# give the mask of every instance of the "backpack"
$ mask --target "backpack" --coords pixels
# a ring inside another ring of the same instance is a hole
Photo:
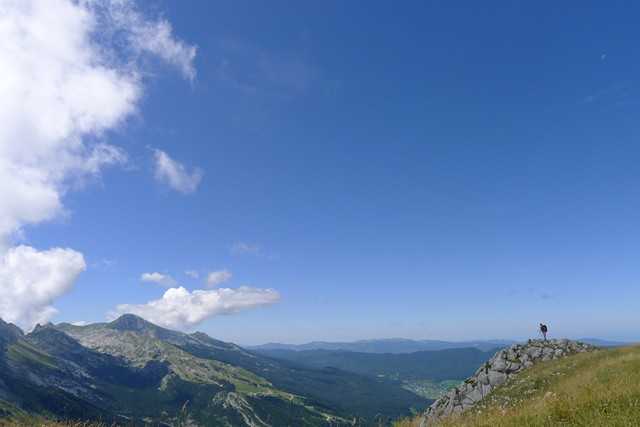
[[[540,330],[545,333],[548,331],[547,326],[543,324],[542,326],[541,324]]]

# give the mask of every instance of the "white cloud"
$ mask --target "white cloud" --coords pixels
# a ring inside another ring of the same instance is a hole
[[[186,270],[185,273],[188,276],[194,279],[198,279],[199,277],[199,272],[195,270]]]
[[[225,269],[223,270],[210,272],[207,276],[207,285],[212,286],[210,287],[216,286],[223,283],[227,281],[232,277],[232,273]]]
[[[87,268],[82,254],[70,249],[55,248],[45,251],[39,251],[27,246],[19,246],[10,249],[4,253],[0,261],[0,311],[2,318],[6,321],[15,323],[24,329],[29,330],[37,323],[44,323],[58,312],[51,304],[53,300],[67,292],[71,289],[78,275]]]
[[[211,290],[197,290],[190,292],[183,287],[167,289],[162,298],[138,305],[130,304],[122,304],[107,315],[112,320],[125,313],[132,313],[140,316],[153,323],[170,328],[188,330],[209,318],[218,315],[235,313],[243,310],[276,303],[280,298],[278,292],[272,289],[263,289],[248,287],[241,287],[236,289],[222,288]]]
[[[103,142],[106,132],[118,127],[135,111],[143,90],[144,58],[155,56],[179,68],[186,77],[193,78],[192,62],[196,50],[173,38],[168,22],[146,19],[129,0],[1,0],[0,5],[0,201],[0,254],[3,258],[0,294],[24,296],[25,289],[57,289],[47,294],[51,299],[44,302],[26,297],[10,311],[2,311],[0,315],[25,325],[50,317],[54,311],[50,301],[71,287],[78,270],[77,259],[68,255],[83,256],[75,252],[42,251],[24,247],[10,248],[26,226],[54,219],[64,213],[63,197],[66,193],[83,185],[89,177],[97,177],[106,166],[122,164],[127,158],[125,150]],[[30,266],[4,265],[8,262],[27,262],[31,257],[47,265],[63,285],[50,285],[53,279],[45,275],[29,276],[29,285],[24,285],[24,271]]]
[[[231,249],[231,253],[235,255],[247,254],[258,255],[262,253],[261,247],[255,243],[237,242],[232,245]]]
[[[140,278],[141,281],[146,282],[151,282],[159,284],[163,286],[170,287],[174,286],[178,283],[174,278],[169,275],[164,274],[157,272],[153,272],[151,273],[143,273]]]
[[[70,323],[73,325],[76,326],[85,326],[89,324],[89,322],[85,321],[75,321]]]
[[[154,149],[154,158],[155,178],[160,182],[167,184],[174,190],[187,194],[195,192],[203,176],[203,172],[198,167],[189,172],[184,165],[173,159],[165,152],[161,150]]]

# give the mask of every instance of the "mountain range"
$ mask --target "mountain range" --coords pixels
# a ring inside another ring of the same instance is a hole
[[[313,369],[245,350],[237,345],[216,340],[203,333],[188,334],[162,328],[133,315],[124,315],[113,322],[78,326],[65,323],[39,326],[26,335],[14,325],[0,321],[0,414],[22,413],[64,419],[91,419],[136,425],[150,422],[160,425],[177,425],[182,417],[194,425],[208,426],[343,425],[369,425],[377,417],[394,418],[426,406],[431,401],[404,389],[399,382],[383,378],[374,378],[333,368]]]
[[[66,323],[39,325],[27,335],[15,325],[0,320],[0,418],[27,416],[60,419],[95,420],[111,423],[132,425],[263,426],[315,426],[380,425],[422,409],[490,358],[494,350],[503,346],[504,342],[473,341],[465,344],[474,346],[431,351],[408,352],[410,340],[386,340],[351,343],[348,348],[368,348],[369,352],[317,349],[313,350],[269,349],[265,346],[249,349],[215,339],[201,332],[185,333],[162,328],[134,315],[126,314],[111,322],[79,326]],[[435,349],[447,342],[417,342]]]

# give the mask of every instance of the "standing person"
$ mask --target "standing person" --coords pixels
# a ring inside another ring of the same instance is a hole
[[[548,329],[547,325],[540,323],[540,326],[539,326],[541,334],[542,334],[545,342],[547,339],[547,335]]]

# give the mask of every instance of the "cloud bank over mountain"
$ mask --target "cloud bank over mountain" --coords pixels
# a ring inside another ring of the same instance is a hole
[[[188,330],[214,315],[231,314],[247,309],[268,305],[278,302],[280,298],[279,293],[272,289],[262,289],[243,286],[236,289],[226,288],[221,288],[213,290],[195,290],[191,292],[182,287],[168,289],[160,299],[153,300],[145,304],[122,304],[117,306],[115,310],[110,313],[108,317],[113,320],[123,314],[132,313],[144,318],[149,321],[165,327],[183,330]]]

